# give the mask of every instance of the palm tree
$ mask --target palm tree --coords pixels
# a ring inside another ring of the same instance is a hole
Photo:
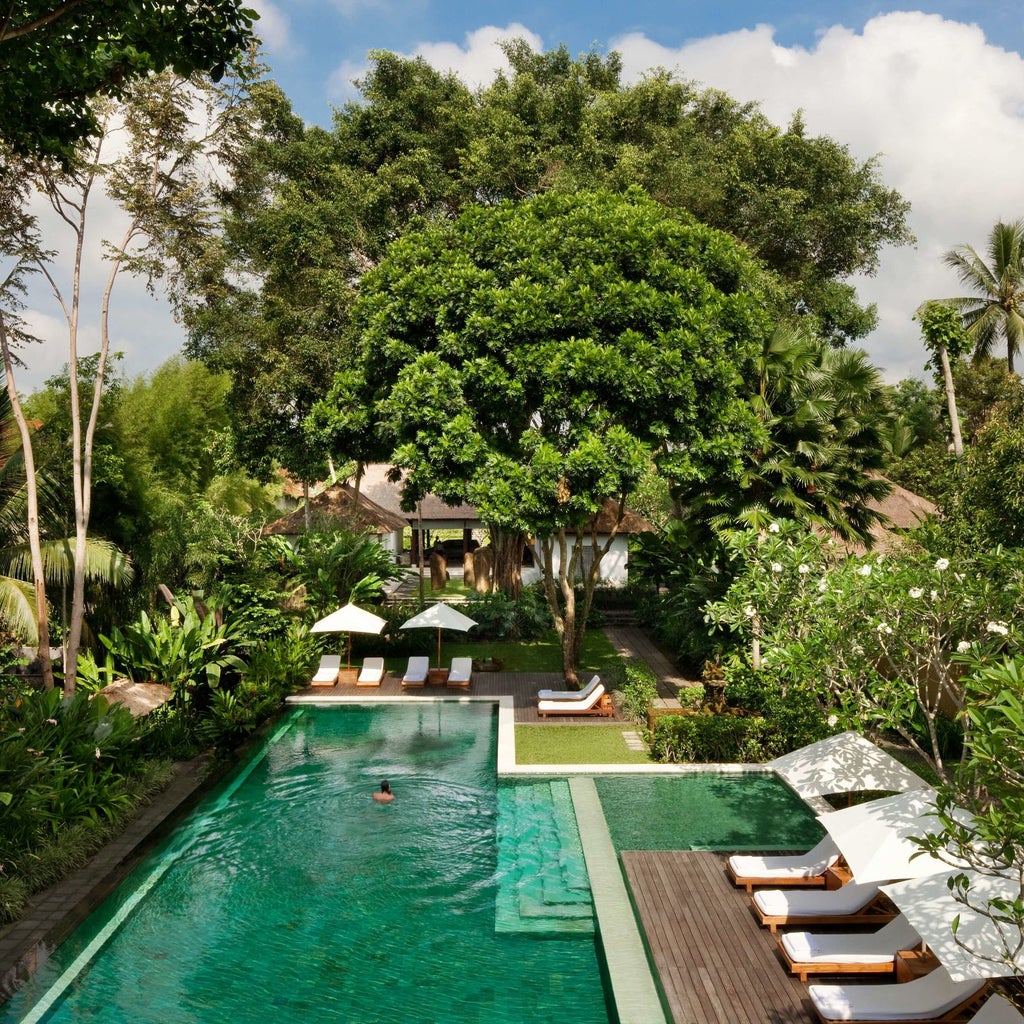
[[[1014,355],[1021,351],[1024,340],[1024,317],[1021,312],[1024,301],[1024,219],[1010,223],[997,222],[989,235],[986,261],[970,245],[959,245],[944,254],[943,261],[958,273],[960,282],[972,289],[975,295],[942,300],[960,310],[965,330],[974,345],[975,358],[990,354],[994,343],[1001,339],[1006,342],[1008,370],[1014,373]]]
[[[759,528],[776,519],[791,519],[851,541],[871,544],[870,529],[881,517],[867,502],[884,498],[891,486],[876,473],[882,465],[888,417],[883,402],[884,388],[878,371],[860,350],[833,349],[791,324],[779,326],[755,361],[749,400],[765,431],[762,445],[744,457],[740,481],[717,480],[703,494],[685,496],[691,516],[708,523],[714,533],[741,527]]]

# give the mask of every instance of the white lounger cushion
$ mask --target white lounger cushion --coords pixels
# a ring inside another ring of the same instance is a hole
[[[604,695],[605,691],[603,685],[599,683],[585,699],[571,701],[567,700],[538,700],[538,712],[570,713],[589,710],[597,705]]]
[[[545,689],[541,689],[537,694],[538,700],[545,700],[549,701],[560,700],[577,700],[586,699],[601,682],[600,676],[596,674],[582,690],[576,691]]]
[[[878,894],[878,884],[851,882],[836,890],[762,890],[754,895],[753,900],[756,907],[766,916],[776,917],[793,916],[845,915],[855,913],[860,910]]]
[[[837,985],[813,984],[808,986],[808,993],[817,1011],[826,1021],[908,1021],[934,1018],[954,1008],[986,984],[985,979],[973,979],[963,982],[953,982],[941,966],[922,978],[898,984],[874,985]]]
[[[804,931],[790,932],[783,935],[781,942],[784,951],[794,963],[869,964],[893,962],[898,951],[910,949],[919,944],[921,939],[906,917],[900,915],[874,933],[854,933],[820,934]]]
[[[322,682],[336,682],[340,670],[341,662],[341,655],[322,655],[316,672],[311,681],[315,683]]]
[[[1016,1008],[1003,997],[999,995],[994,995],[987,999],[983,1006],[971,1020],[971,1024],[1022,1024],[1024,1017]]]
[[[729,857],[728,862],[730,869],[737,878],[808,878],[821,875],[839,859],[840,853],[831,837],[826,835],[814,848],[803,854],[787,856],[766,856],[736,855]]]
[[[452,659],[451,666],[448,678],[448,683],[456,683],[469,682],[472,674],[472,658],[468,657],[458,657]]]
[[[384,673],[384,661],[383,657],[371,657],[364,660],[362,669],[357,679],[357,683],[380,682]]]
[[[414,656],[409,658],[407,668],[402,681],[407,682],[421,683],[426,680],[429,667],[429,658],[426,656]]]

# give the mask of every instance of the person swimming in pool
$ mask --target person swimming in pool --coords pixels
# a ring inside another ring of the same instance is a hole
[[[379,803],[390,803],[396,798],[392,791],[388,779],[381,782],[380,790],[373,793],[373,799]]]

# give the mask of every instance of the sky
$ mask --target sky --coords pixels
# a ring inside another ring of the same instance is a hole
[[[924,374],[925,355],[912,314],[922,300],[962,295],[962,287],[940,257],[953,246],[965,243],[983,251],[992,224],[1024,217],[1024,8],[1018,1],[933,3],[924,12],[891,4],[800,0],[758,4],[733,0],[632,0],[628,3],[431,0],[249,0],[261,16],[258,26],[272,74],[306,122],[329,126],[333,109],[360,98],[356,84],[375,48],[421,57],[440,69],[455,71],[471,85],[485,85],[505,62],[497,43],[518,36],[540,51],[566,44],[572,53],[619,51],[626,81],[638,80],[649,68],[666,68],[687,80],[723,90],[742,101],[756,101],[771,120],[783,127],[800,110],[809,133],[832,136],[860,160],[877,159],[881,180],[911,203],[909,222],[917,245],[883,250],[877,275],[853,279],[862,301],[877,304],[880,326],[861,343],[889,382]],[[112,347],[124,353],[121,369],[129,377],[150,372],[181,349],[185,337],[162,296],[149,297],[140,282],[120,281],[111,308]],[[37,287],[31,295],[29,320],[45,341],[25,353],[26,367],[17,376],[19,391],[31,391],[67,362],[67,341],[59,306]],[[98,285],[106,270],[98,256],[87,264],[84,344],[98,339]],[[109,210],[97,222],[102,231],[117,218]]]

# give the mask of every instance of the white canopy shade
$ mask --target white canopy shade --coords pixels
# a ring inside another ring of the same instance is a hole
[[[956,901],[947,884],[951,871],[882,886],[884,892],[893,900],[955,981],[987,977],[1010,976],[1024,970],[1024,951],[1015,951],[1021,939],[1020,930],[1014,925],[999,926],[989,918]],[[993,897],[1014,900],[1021,896],[1019,879],[1004,875],[985,875],[972,871],[964,871],[971,881],[969,896],[973,904],[984,907]],[[951,927],[957,915],[960,923],[955,938]],[[1006,958],[1011,956],[1016,960],[1016,970]]]
[[[386,624],[386,620],[351,603],[349,603],[314,623],[310,632],[319,633],[335,632],[379,634]]]
[[[767,767],[773,768],[803,797],[867,791],[900,792],[928,787],[926,782],[873,743],[855,731],[847,731],[827,738],[781,756],[767,763]]]
[[[311,632],[316,633],[338,632],[347,634],[347,665],[351,668],[351,633],[379,634],[387,623],[384,619],[355,605],[350,602],[316,622],[311,628]]]
[[[856,882],[882,882],[928,875],[946,869],[948,865],[925,853],[911,839],[940,831],[935,815],[935,792],[931,789],[913,791],[860,804],[818,816],[818,820],[826,828],[845,858]]]
[[[402,624],[401,629],[430,628],[436,628],[438,632],[437,639],[437,667],[441,668],[441,630],[447,629],[465,632],[477,624],[476,621],[463,614],[444,602],[438,602],[424,610]]]

